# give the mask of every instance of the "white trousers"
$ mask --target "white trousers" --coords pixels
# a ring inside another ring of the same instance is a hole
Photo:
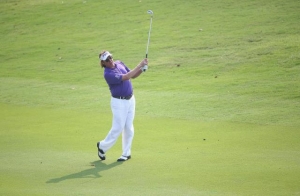
[[[127,156],[131,155],[131,150],[132,142],[134,135],[134,129],[133,122],[135,114],[135,98],[134,96],[129,100],[124,100],[115,98],[111,98],[111,107],[113,115],[112,127],[111,128],[105,139],[100,142],[100,148],[105,152],[109,150],[116,142],[120,134],[122,133],[122,148],[123,152],[122,154],[123,156]]]

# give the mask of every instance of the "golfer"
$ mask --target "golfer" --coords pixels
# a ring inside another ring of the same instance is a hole
[[[106,156],[105,154],[115,143],[122,131],[122,148],[123,152],[121,156],[117,161],[125,161],[131,158],[131,150],[132,142],[134,135],[134,129],[133,122],[135,114],[135,98],[133,94],[133,89],[132,84],[130,80],[138,77],[143,72],[142,69],[148,63],[147,59],[142,60],[133,70],[130,70],[123,62],[119,61],[114,61],[112,55],[107,51],[102,51],[99,55],[100,63],[101,67],[104,68],[104,77],[109,87],[111,95],[111,108],[113,115],[112,126],[105,139],[97,143],[98,155],[101,160],[105,160]]]

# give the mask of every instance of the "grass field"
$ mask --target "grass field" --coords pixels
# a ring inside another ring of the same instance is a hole
[[[300,195],[300,118],[300,4],[297,0],[249,1],[215,0],[161,1],[155,0],[91,1],[73,0],[2,0],[0,4],[0,39],[2,47],[0,51],[0,156],[0,195],[215,195]],[[133,82],[136,100],[135,136],[131,160],[120,164],[115,161],[121,154],[121,139],[107,154],[107,160],[100,162],[97,156],[96,142],[104,138],[111,126],[110,96],[97,55],[103,49],[111,50],[115,59],[121,59],[131,69],[143,59],[145,54],[150,18],[147,9],[153,10],[154,14],[149,53],[149,70]]]

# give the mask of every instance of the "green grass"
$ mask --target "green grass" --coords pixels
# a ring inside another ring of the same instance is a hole
[[[276,1],[181,1],[177,0],[163,1],[144,0],[138,1],[82,1],[28,0],[24,1],[7,0],[0,2],[0,39],[2,47],[0,51],[0,147],[1,160],[0,195],[7,195],[186,195],[299,195],[300,160],[299,155],[300,95],[300,51],[299,2],[294,0]],[[107,154],[107,161],[99,162],[96,152],[96,142],[104,138],[111,126],[110,98],[108,88],[104,80],[97,56],[102,49],[109,49],[116,59],[122,59],[131,69],[144,57],[149,25],[148,9],[152,9],[154,14],[149,53],[149,70],[139,78],[133,81],[137,103],[132,160],[121,164],[115,163],[121,152],[121,139]]]
[[[1,106],[7,117],[3,116],[5,132],[1,134],[2,146],[1,152],[2,156],[1,181],[4,185],[1,190],[2,195],[17,195],[21,193],[28,195],[87,195],[100,193],[106,195],[167,195],[171,194],[182,195],[289,195],[299,192],[297,179],[299,175],[299,145],[298,138],[299,134],[296,128],[278,127],[222,122],[203,122],[167,119],[144,119],[137,116],[133,159],[123,164],[118,164],[115,159],[119,157],[120,141],[108,154],[108,160],[101,162],[97,160],[95,142],[99,136],[105,136],[104,130],[109,128],[110,117],[92,113],[64,111],[52,109],[35,109],[24,107]]]

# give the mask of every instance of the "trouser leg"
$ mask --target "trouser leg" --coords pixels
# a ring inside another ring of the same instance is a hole
[[[123,154],[121,155],[127,156],[131,155],[131,150],[132,142],[134,135],[134,128],[133,123],[135,115],[135,97],[133,96],[129,101],[127,119],[126,117],[125,125],[122,136],[122,146]]]
[[[100,148],[105,152],[109,150],[116,142],[119,136],[123,130],[125,125],[127,116],[127,112],[126,105],[125,106],[122,102],[123,100],[112,98],[111,101],[111,107],[113,115],[112,127],[111,128],[105,139],[100,142]]]

